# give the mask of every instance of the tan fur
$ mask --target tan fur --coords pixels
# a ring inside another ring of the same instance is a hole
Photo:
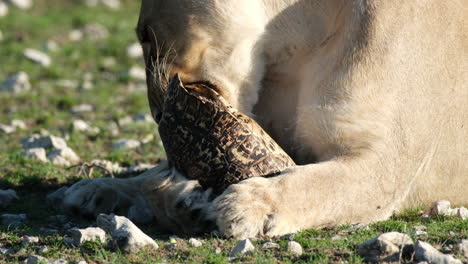
[[[221,87],[221,93],[236,107],[257,120],[300,166],[289,169],[278,177],[249,179],[232,186],[214,201],[208,216],[216,220],[218,226],[225,235],[241,238],[263,235],[279,235],[311,227],[360,222],[365,223],[389,217],[393,212],[442,199],[449,199],[455,204],[468,204],[468,93],[466,8],[461,1],[314,0],[143,0],[137,32],[144,48],[148,71],[148,92],[154,118],[158,116],[152,99],[167,78],[178,72],[184,81],[210,81]],[[154,63],[156,53],[162,54],[169,63],[163,65]],[[155,191],[146,197],[163,195]],[[119,189],[110,183],[109,188]]]

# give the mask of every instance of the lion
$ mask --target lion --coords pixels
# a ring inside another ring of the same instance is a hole
[[[143,48],[147,72],[148,99],[153,118],[158,122],[161,116],[156,107],[160,90],[176,72],[184,82],[208,81],[216,85],[228,102],[257,121],[298,164],[271,178],[250,178],[232,186],[216,197],[169,166],[167,162],[134,178],[124,179],[103,178],[80,181],[65,191],[61,209],[95,217],[98,213],[119,213],[139,222],[155,223],[159,227],[188,234],[208,231],[218,228],[225,237],[246,238],[258,236],[277,236],[309,228],[355,223],[366,223],[386,219],[396,212],[444,199],[456,204],[468,204],[468,115],[467,58],[466,10],[462,1],[310,0],[143,0],[136,32]]]

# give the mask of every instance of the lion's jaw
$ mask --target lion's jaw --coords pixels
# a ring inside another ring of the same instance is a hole
[[[233,106],[246,113],[250,113],[257,100],[257,96],[264,73],[265,65],[261,48],[257,47],[258,40],[262,35],[268,18],[257,15],[264,14],[262,1],[234,0],[220,2],[212,0],[210,4],[205,3],[201,4],[194,0],[159,1],[149,0],[143,0],[137,31],[138,36],[143,46],[146,63],[149,93],[156,91],[155,86],[162,86],[166,84],[159,79],[169,79],[178,72],[183,82],[209,81],[219,88],[220,92]],[[166,76],[158,76],[161,72]]]

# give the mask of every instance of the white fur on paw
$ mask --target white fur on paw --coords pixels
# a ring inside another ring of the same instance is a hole
[[[270,236],[288,232],[281,228],[283,219],[279,216],[278,211],[281,207],[281,203],[275,178],[262,178],[258,177],[245,180],[238,184],[232,185],[219,197],[214,202],[214,210],[217,215],[217,224],[221,232],[226,236],[242,239],[265,235]]]

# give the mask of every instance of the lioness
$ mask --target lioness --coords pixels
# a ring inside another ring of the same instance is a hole
[[[137,30],[138,37],[143,47],[147,70],[148,97],[153,116],[157,123],[161,115],[156,108],[159,90],[177,72],[184,82],[209,81],[215,84],[230,103],[259,122],[299,165],[274,178],[252,178],[231,186],[211,202],[210,193],[201,189],[196,181],[190,181],[164,164],[133,179],[98,179],[81,181],[66,191],[62,207],[94,216],[100,212],[116,212],[141,221],[157,220],[158,225],[183,232],[209,231],[213,220],[224,235],[243,238],[260,235],[275,236],[307,228],[381,220],[402,209],[427,204],[439,199],[447,199],[456,204],[468,204],[468,113],[467,60],[466,8],[462,1],[313,0],[143,0]]]

